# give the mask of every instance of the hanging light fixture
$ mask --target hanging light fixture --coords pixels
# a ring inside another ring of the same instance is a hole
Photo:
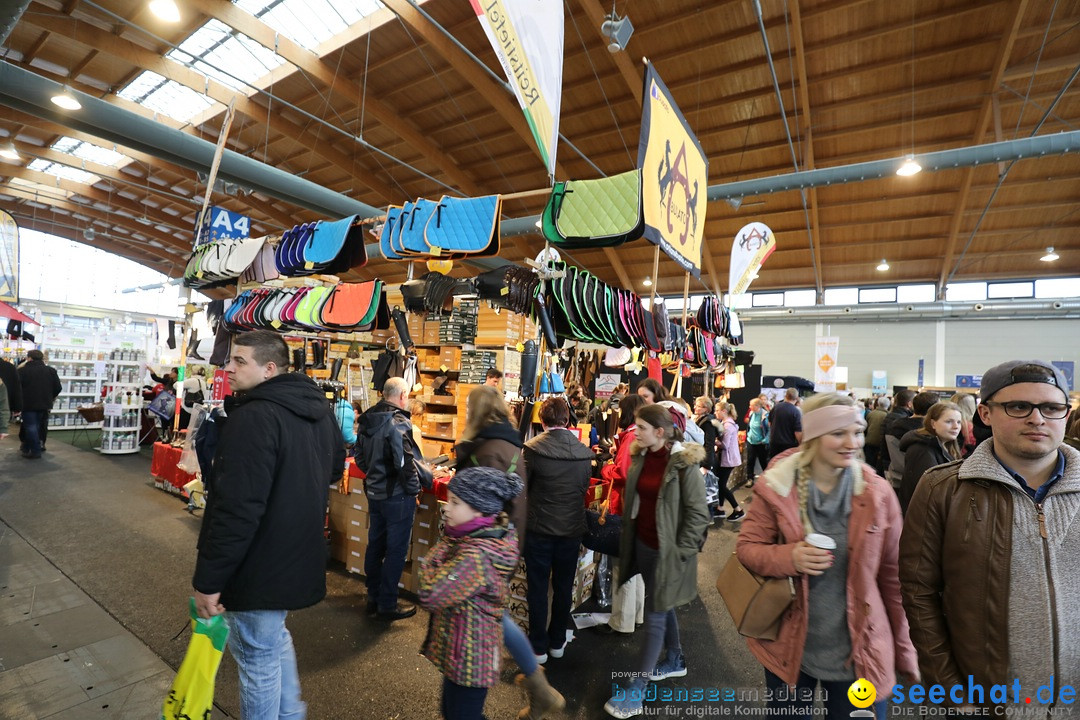
[[[1046,254],[1039,259],[1044,262],[1052,262],[1058,260],[1060,256],[1055,252],[1053,247],[1051,246],[1046,248]]]
[[[877,271],[882,272],[888,271],[890,269],[890,265],[888,264],[887,260],[883,258],[876,268]]]
[[[152,0],[149,4],[149,8],[154,15],[167,22],[177,22],[181,19],[179,10],[174,0]]]
[[[20,156],[12,142],[0,147],[0,156],[13,160],[19,160]]]
[[[650,287],[654,284],[653,283],[650,277],[646,276],[644,280],[642,281],[642,285],[646,287]]]
[[[895,171],[897,175],[903,177],[910,177],[920,172],[922,168],[920,164],[915,161],[914,153],[915,143],[915,26],[914,3],[912,1],[912,24],[911,57],[911,150],[906,156],[905,162]]]
[[[909,154],[906,158],[905,162],[895,171],[898,176],[906,177],[911,176],[920,172],[922,168],[920,164],[915,160],[913,154]]]
[[[81,104],[66,86],[62,92],[52,96],[51,101],[56,105],[66,110],[78,110],[82,108]]]

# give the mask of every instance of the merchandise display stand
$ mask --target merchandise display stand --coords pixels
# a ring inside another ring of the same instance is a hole
[[[105,376],[105,365],[102,352],[98,346],[99,339],[89,332],[46,329],[43,344],[47,363],[56,370],[63,389],[55,402],[49,416],[49,429],[96,429],[101,427],[101,423],[89,423],[78,413],[78,407],[92,404],[100,400],[102,384]]]
[[[141,369],[145,361],[145,353],[131,349],[119,348],[111,351],[108,361],[108,379],[106,383],[106,399],[99,452],[103,454],[128,454],[138,452],[142,410],[141,381]]]

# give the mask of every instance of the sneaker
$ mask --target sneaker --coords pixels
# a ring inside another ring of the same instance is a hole
[[[687,674],[687,670],[684,657],[681,653],[673,657],[669,654],[666,658],[658,663],[650,675],[650,681],[660,681],[672,677],[682,677]]]
[[[739,509],[727,517],[727,520],[734,522],[740,521],[744,518],[745,514],[744,510]]]
[[[550,648],[549,653],[552,658],[558,659],[563,657],[566,649],[566,644],[562,648]]]
[[[548,653],[540,654],[536,654],[534,653],[538,664],[541,665],[545,664],[548,660]]]
[[[618,699],[613,697],[604,704],[604,710],[610,715],[616,718],[628,718],[643,714],[643,701],[640,699],[628,699],[630,698]]]

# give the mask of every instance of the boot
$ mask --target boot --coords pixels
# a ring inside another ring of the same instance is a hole
[[[303,373],[306,369],[306,358],[304,350],[302,348],[298,348],[293,351],[293,365],[294,371]]]
[[[343,362],[341,358],[336,358],[332,360],[331,374],[330,377],[331,381],[335,382],[339,382],[339,378]]]
[[[311,341],[313,360],[312,370],[319,370],[326,369],[325,358],[325,352],[326,346],[323,341],[317,340]]]
[[[529,704],[518,713],[518,720],[542,720],[550,713],[562,711],[566,704],[563,696],[550,685],[546,679],[543,667],[538,667],[534,673],[528,676],[519,673],[516,678],[516,682],[525,689]]]
[[[205,361],[205,359],[198,354],[198,337],[196,328],[191,330],[191,331],[187,349],[187,355],[189,359],[193,359],[201,361]]]

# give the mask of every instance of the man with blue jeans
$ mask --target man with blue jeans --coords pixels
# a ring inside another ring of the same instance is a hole
[[[405,566],[418,495],[422,486],[430,488],[433,482],[430,470],[423,462],[413,436],[411,416],[407,410],[409,386],[403,378],[393,376],[385,383],[380,401],[361,415],[354,454],[358,468],[365,473],[364,486],[370,507],[368,545],[365,557],[365,572],[367,592],[366,613],[391,621],[413,616],[416,612],[416,605],[398,601],[398,584]]]
[[[326,397],[306,375],[285,372],[289,364],[288,347],[280,336],[266,330],[238,335],[225,369],[233,393],[225,402],[226,417],[215,422],[222,425],[212,466],[204,473],[207,495],[193,583],[196,609],[201,618],[225,613],[230,632],[228,645],[239,669],[241,710],[243,720],[300,720],[306,716],[291,635],[285,625],[287,612],[314,605],[325,597],[326,546],[323,533],[329,485],[340,478],[346,458],[340,432]]]
[[[22,424],[20,432],[21,452],[26,459],[39,459],[43,450],[50,411],[56,398],[62,391],[62,386],[55,369],[45,364],[43,352],[35,349],[27,352],[27,360],[18,370],[22,399]]]

